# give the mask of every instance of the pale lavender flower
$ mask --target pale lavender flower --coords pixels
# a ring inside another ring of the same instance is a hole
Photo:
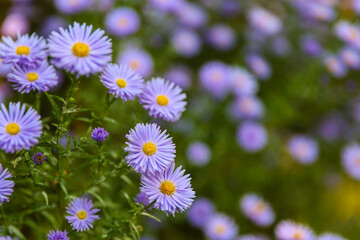
[[[354,49],[349,47],[344,47],[346,48],[341,49],[340,54],[340,58],[345,65],[346,63],[347,67],[348,67],[352,69],[359,69],[360,67],[360,55],[358,51]]]
[[[214,215],[215,215],[215,208],[213,203],[209,200],[205,198],[197,198],[192,205],[189,210],[187,216],[189,221],[193,226],[201,228],[204,227],[208,220]]]
[[[4,76],[4,77],[9,73],[10,73],[12,66],[12,64],[5,64],[3,60],[0,57],[0,76]]]
[[[237,132],[237,141],[242,148],[247,152],[255,152],[259,151],[264,148],[267,142],[267,134],[265,128],[261,125],[257,123],[253,122],[245,122],[240,125],[239,126]]]
[[[282,221],[276,226],[275,233],[277,239],[280,240],[315,240],[315,237],[313,231],[308,227],[304,225],[300,224],[291,221],[285,220],[287,221]]]
[[[267,79],[271,76],[272,72],[271,66],[269,64],[262,56],[256,54],[252,54],[248,56],[246,60],[248,66],[255,75],[260,79]]]
[[[14,12],[6,16],[6,17],[3,21],[1,27],[1,31],[2,35],[7,36],[9,36],[15,38],[17,37],[19,33],[24,34],[28,32],[30,27],[28,21],[24,15],[18,12]]]
[[[114,4],[114,0],[95,0],[93,4],[93,7],[101,12],[106,12],[111,11],[112,7],[113,9]]]
[[[236,236],[238,232],[238,228],[233,220],[227,216],[223,214],[215,214],[209,218],[204,228],[204,232],[205,232],[207,238],[211,240],[233,240]]]
[[[186,57],[191,57],[198,54],[200,50],[201,46],[201,40],[200,38],[195,31],[188,29],[180,28],[182,29],[179,29],[175,30],[171,38],[172,45],[176,52],[180,55]]]
[[[268,240],[270,239],[262,235],[258,234],[255,235],[251,234],[246,234],[248,235],[243,235],[238,237],[236,240]]]
[[[309,55],[314,57],[318,57],[322,54],[323,50],[322,46],[317,40],[312,37],[308,35],[301,39],[301,45],[304,52]]]
[[[334,77],[338,77],[340,78],[346,75],[347,71],[347,69],[343,62],[342,63],[341,59],[336,56],[331,55],[324,57],[324,64],[327,69]]]
[[[5,201],[9,202],[9,197],[12,193],[13,192],[13,188],[15,185],[14,181],[6,179],[11,178],[13,177],[11,173],[6,168],[4,169],[0,163],[0,207]]]
[[[209,148],[205,143],[201,142],[195,142],[191,143],[187,150],[187,156],[190,161],[196,165],[200,166],[204,165],[208,163],[211,157],[211,152]]]
[[[52,31],[58,30],[60,27],[65,28],[66,26],[67,25],[65,20],[58,16],[55,15],[47,17],[42,27],[41,31],[42,35],[47,36],[49,36],[50,35]]]
[[[177,11],[175,10],[182,6],[185,2],[184,0],[149,0],[151,6],[161,11],[166,12],[168,12]]]
[[[93,222],[98,219],[100,219],[100,217],[95,214],[101,210],[94,208],[92,201],[86,198],[75,198],[66,208],[66,212],[71,216],[66,216],[66,218],[71,225],[73,229],[81,232],[88,230],[93,227]]]
[[[253,95],[258,91],[258,84],[253,75],[246,70],[240,67],[231,67],[230,70],[229,75],[231,88],[234,93],[238,96],[242,96]]]
[[[199,71],[199,78],[202,85],[205,90],[209,92],[215,97],[221,99],[225,97],[229,90],[230,86],[229,67],[223,63],[221,62],[216,61],[212,61],[204,64]]]
[[[232,116],[236,119],[258,119],[263,117],[264,113],[264,108],[262,102],[255,96],[247,95],[249,96],[242,96],[235,99],[231,106],[231,112]]]
[[[180,24],[186,27],[194,28],[198,28],[204,26],[206,23],[208,19],[207,15],[203,8],[197,4],[187,2],[183,4],[182,3],[181,7],[175,10],[177,18]]]
[[[321,235],[316,238],[316,240],[348,240],[339,235],[331,233],[325,233]]]
[[[58,230],[57,231],[53,230],[50,230],[50,233],[47,235],[48,239],[46,240],[69,240],[68,236],[67,238],[67,234],[66,230],[62,231]]]
[[[112,34],[119,37],[122,36],[127,36],[136,33],[140,25],[140,19],[138,15],[135,10],[125,7],[121,7],[123,8],[117,8],[113,10],[106,16],[105,23],[107,30]]]
[[[288,145],[288,150],[295,160],[303,164],[307,165],[312,163],[317,160],[318,156],[318,145],[316,141],[306,136],[300,135],[295,135],[289,140]]]
[[[92,0],[55,0],[55,5],[58,10],[63,13],[70,14],[74,14],[85,10],[91,7],[92,3]]]
[[[260,7],[253,7],[249,12],[248,16],[248,20],[251,26],[256,30],[266,35],[272,35],[276,34],[282,30],[283,26],[283,25],[280,19],[270,12]]]
[[[275,215],[270,205],[266,202],[259,196],[253,193],[249,193],[245,195],[241,198],[240,205],[243,212],[246,216],[247,217],[257,225],[262,226],[267,226],[271,225],[274,221],[275,219]]]
[[[357,180],[360,180],[360,145],[355,143],[354,143],[347,145],[342,151],[341,155],[342,163],[343,167],[349,175],[353,178]]]
[[[236,36],[232,28],[224,24],[217,24],[208,29],[208,30],[206,34],[207,41],[215,48],[219,50],[223,50],[223,51],[231,49],[234,45],[236,41]]]
[[[153,71],[154,63],[152,58],[150,54],[144,50],[131,48],[123,51],[122,51],[120,56],[119,57],[117,62],[120,64],[125,64],[136,72],[138,72],[141,76],[145,78],[149,76]]]
[[[338,38],[342,40],[348,44],[354,47],[359,49],[360,47],[360,27],[357,25],[355,25],[345,21],[340,21],[334,25],[334,31]]]
[[[150,204],[150,202],[148,198],[145,193],[141,192],[137,194],[135,199],[133,200],[136,201],[136,202],[141,204],[145,206],[146,206]]]
[[[190,87],[191,83],[191,73],[189,68],[185,65],[182,65],[178,64],[176,65],[172,65],[165,74],[165,79],[169,79],[168,80],[173,82],[180,87],[184,89],[188,89]]]

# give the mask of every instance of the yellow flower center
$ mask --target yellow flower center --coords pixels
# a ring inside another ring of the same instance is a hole
[[[19,55],[29,55],[30,51],[30,48],[26,46],[20,46],[16,48],[16,54]]]
[[[34,72],[30,72],[32,73],[27,73],[27,77],[28,81],[32,82],[37,80],[38,78],[38,74]]]
[[[173,195],[176,190],[176,186],[175,186],[174,182],[168,180],[164,180],[161,184],[159,190],[160,188],[160,191],[164,194],[169,195]]]
[[[117,83],[117,85],[121,88],[125,88],[127,86],[127,82],[123,79],[118,79],[116,83]]]
[[[16,123],[9,123],[6,127],[6,131],[7,133],[12,135],[16,135],[20,132],[20,128],[18,124]]]
[[[167,105],[169,100],[168,99],[165,95],[158,95],[157,99],[157,103],[162,106],[166,106]]]
[[[154,154],[157,150],[156,145],[153,143],[151,142],[147,142],[149,143],[145,143],[143,147],[143,151],[146,155],[150,156]]]
[[[222,235],[226,230],[226,226],[224,224],[220,224],[215,227],[215,231],[218,235]]]
[[[84,211],[82,210],[77,213],[77,217],[81,220],[83,220],[87,217],[87,213]]]
[[[74,44],[72,48],[72,51],[75,56],[80,57],[85,57],[89,55],[90,49],[88,45],[84,43],[79,42],[79,43]]]

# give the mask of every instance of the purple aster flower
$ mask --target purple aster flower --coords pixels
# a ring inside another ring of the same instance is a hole
[[[317,160],[318,156],[318,145],[316,141],[308,137],[301,135],[296,135],[291,138],[288,143],[288,150],[295,160],[303,164],[310,164]]]
[[[287,221],[282,221],[276,226],[275,233],[277,239],[282,240],[315,240],[315,237],[313,231],[308,227],[304,225],[300,224],[291,221],[285,220]]]
[[[39,152],[37,153],[32,157],[35,165],[41,165],[46,159],[45,155],[43,153]]]
[[[150,81],[146,82],[145,87],[142,92],[140,96],[140,103],[143,105],[144,109],[148,110],[151,117],[156,118],[161,118],[167,121],[177,121],[185,110],[186,102],[186,94],[182,93],[182,89],[174,84],[173,82],[167,81],[161,78],[154,78]]]
[[[174,11],[180,7],[181,7],[182,3],[183,5],[185,1],[183,0],[149,0],[151,6],[163,12],[170,12]]]
[[[65,229],[64,231],[56,230],[58,231],[52,230],[49,231],[51,232],[47,235],[48,239],[49,240],[69,240],[68,236],[67,238],[67,233]]]
[[[199,78],[202,85],[204,89],[211,93],[213,96],[220,99],[225,97],[228,92],[230,85],[229,70],[228,66],[221,62],[216,61],[212,61],[204,64],[199,71]]]
[[[341,78],[341,77],[345,76],[347,72],[347,68],[346,67],[339,57],[330,55],[331,56],[326,56],[324,59],[324,64],[328,71],[335,77]]]
[[[177,85],[184,89],[188,89],[190,87],[191,83],[191,73],[189,68],[185,65],[173,65],[168,70],[165,75],[165,79],[169,79],[168,80],[173,82]]]
[[[40,136],[42,132],[42,125],[39,114],[31,107],[26,111],[26,106],[24,103],[21,107],[20,102],[16,103],[9,103],[9,112],[3,104],[1,104],[0,117],[0,148],[4,150],[5,152],[10,153],[24,149],[28,150],[37,143]]]
[[[66,207],[67,213],[71,215],[70,216],[66,216],[66,218],[71,225],[73,229],[81,232],[93,228],[93,222],[98,219],[100,219],[100,218],[96,213],[100,211],[99,209],[95,209],[93,205],[92,201],[86,198],[76,198]]]
[[[247,57],[247,64],[248,66],[255,75],[260,79],[267,79],[271,76],[272,72],[271,66],[268,63],[262,56],[256,54],[252,54]]]
[[[256,234],[258,235],[248,234],[247,235],[243,235],[238,237],[236,240],[268,240],[270,239],[266,237],[262,235],[260,235]]]
[[[113,9],[114,4],[114,0],[95,0],[93,4],[93,7],[101,12],[106,12],[111,11],[112,7]]]
[[[53,32],[49,38],[49,50],[50,56],[54,58],[53,62],[56,67],[66,70],[73,74],[84,75],[95,74],[102,71],[107,64],[112,58],[112,47],[111,40],[106,36],[104,36],[105,31],[98,29],[92,33],[93,25],[87,26],[85,23],[81,25],[75,21],[74,24],[67,29],[60,28],[58,32]]]
[[[12,72],[7,75],[8,81],[13,83],[14,89],[21,93],[29,93],[30,91],[47,92],[51,88],[58,84],[58,77],[54,68],[54,67],[48,64],[47,61],[43,61],[41,64],[35,67],[28,67],[20,65],[16,65],[12,68]]]
[[[13,192],[13,188],[15,185],[14,181],[10,180],[5,180],[13,177],[11,173],[7,170],[9,169],[4,169],[0,163],[0,204],[1,206],[4,202],[5,201],[9,202],[9,197],[12,193]]]
[[[154,174],[147,174],[142,176],[141,181],[141,191],[145,193],[151,202],[155,202],[153,207],[170,214],[175,215],[175,212],[182,212],[186,209],[192,204],[193,198],[195,198],[195,193],[191,187],[190,179],[191,181],[190,174],[184,175],[185,170],[182,170],[181,166],[175,169],[175,165],[173,162],[168,169],[162,172],[157,172]]]
[[[343,237],[336,234],[330,233],[325,233],[317,237],[317,240],[348,240],[344,238]]]
[[[151,55],[147,52],[143,50],[139,49],[127,49],[123,51],[122,52],[118,59],[118,63],[120,64],[124,64],[126,65],[145,78],[146,77],[147,77],[152,73],[154,64]]]
[[[15,38],[17,37],[19,33],[24,34],[29,31],[30,26],[29,25],[28,21],[24,15],[18,12],[14,12],[6,16],[6,17],[3,21],[1,27],[1,31],[2,35],[9,36]]]
[[[261,125],[257,123],[251,122],[245,122],[240,125],[239,126],[237,132],[237,140],[239,144],[245,151],[250,152],[256,152],[262,149],[266,145],[267,141],[267,134],[265,128]]]
[[[93,130],[91,134],[91,138],[95,140],[95,141],[102,142],[106,140],[106,139],[109,135],[109,134],[104,128],[98,127],[94,129]]]
[[[342,152],[341,156],[342,160],[342,164],[347,173],[353,178],[359,180],[360,180],[360,145],[358,144],[352,143],[345,147]]]
[[[339,21],[339,22],[335,24],[334,31],[338,38],[342,40],[348,44],[354,47],[359,49],[360,47],[360,28],[358,25],[352,24],[348,22],[344,21]]]
[[[360,55],[358,51],[354,49],[349,47],[344,47],[340,52],[340,58],[345,65],[352,69],[359,69],[360,67]]]
[[[249,95],[250,96],[243,96],[236,98],[231,106],[231,112],[232,116],[239,120],[242,119],[258,119],[263,117],[264,113],[264,108],[262,103],[257,97]]]
[[[30,67],[35,67],[45,60],[46,60],[47,56],[46,43],[43,38],[38,36],[35,33],[30,36],[28,34],[22,35],[18,34],[18,38],[15,42],[11,37],[2,37],[2,42],[0,42],[0,57],[5,64],[19,64]]]
[[[13,64],[5,64],[3,60],[0,57],[0,76],[4,76],[4,77],[11,71],[12,65]]]
[[[260,7],[255,7],[249,11],[248,17],[248,21],[249,21],[251,26],[257,31],[260,32],[265,35],[272,35],[276,34],[282,30],[283,25],[279,18],[278,18],[273,14],[266,10]]]
[[[234,68],[230,68],[230,70],[229,75],[231,88],[234,93],[238,96],[243,96],[254,95],[258,90],[258,84],[254,76],[244,69],[240,67],[232,67]]]
[[[141,192],[137,194],[135,199],[133,200],[136,201],[138,203],[139,203],[145,206],[149,205],[151,203],[145,193]]]
[[[107,30],[112,34],[119,37],[122,36],[127,36],[135,33],[138,29],[140,24],[140,20],[138,14],[133,9],[124,7],[122,8],[117,8],[113,10],[106,16],[105,23]]]
[[[167,133],[166,135],[166,130],[162,131],[161,132],[160,127],[155,124],[137,124],[134,129],[130,130],[129,134],[125,135],[129,142],[126,142],[127,146],[124,150],[129,153],[126,157],[127,163],[134,168],[137,172],[144,173],[149,173],[162,172],[166,170],[174,161],[175,157],[175,146],[172,141],[172,139]]]
[[[74,14],[85,10],[89,8],[92,4],[92,0],[55,0],[55,5],[58,10],[63,13],[70,14]]]
[[[60,27],[65,28],[67,24],[65,20],[58,16],[55,15],[47,17],[42,27],[41,31],[42,35],[47,36],[49,36],[50,35],[52,31],[58,30]]]
[[[211,155],[211,153],[209,147],[205,144],[201,142],[194,142],[188,147],[187,152],[187,156],[190,161],[195,164],[201,166],[207,164],[210,159]]]
[[[204,231],[208,239],[213,240],[233,240],[236,236],[238,232],[238,228],[233,220],[227,216],[223,214],[215,214],[209,218],[204,228]]]
[[[234,45],[236,41],[236,36],[233,30],[233,29],[226,25],[222,24],[219,24],[212,26],[207,32],[206,36],[209,43],[215,48],[219,50],[227,50],[231,49]]]
[[[321,45],[317,40],[312,37],[308,35],[308,36],[303,37],[301,40],[301,44],[303,51],[307,54],[314,57],[317,57],[321,55],[323,51],[323,49]]]
[[[247,217],[257,225],[262,226],[267,226],[271,225],[274,221],[275,217],[274,213],[270,205],[266,202],[259,196],[255,194],[251,193],[244,195],[240,202],[240,205],[243,212],[246,216]]]
[[[201,228],[204,227],[210,217],[211,218],[214,214],[215,216],[215,208],[212,202],[205,198],[197,198],[194,202],[190,208],[188,212],[188,219],[189,221],[193,226]]]
[[[172,45],[175,50],[179,55],[187,57],[191,57],[196,55],[199,53],[201,46],[201,40],[200,38],[195,31],[188,29],[178,29],[173,32],[172,39],[171,38]]]
[[[359,15],[360,13],[360,0],[353,0],[352,1],[351,0],[352,6],[355,12]]]
[[[194,28],[198,28],[203,26],[207,23],[208,18],[206,13],[202,7],[196,4],[185,2],[185,3],[181,5],[181,7],[176,9],[176,15],[178,20],[180,24],[186,27]]]
[[[319,127],[319,132],[323,139],[327,141],[334,141],[345,135],[347,131],[347,123],[343,116],[341,114],[337,113],[332,113],[332,114],[325,116]]]
[[[115,95],[115,97],[120,97],[124,102],[128,100],[133,100],[142,92],[144,80],[139,74],[135,72],[130,68],[125,65],[121,64],[120,66],[116,64],[109,64],[104,71],[100,77],[100,81],[109,89],[109,93]]]

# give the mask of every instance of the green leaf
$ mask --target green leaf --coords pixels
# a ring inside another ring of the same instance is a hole
[[[26,239],[24,235],[23,235],[19,229],[12,225],[10,225],[9,228],[9,230],[15,234],[15,235],[21,239]]]
[[[61,113],[59,108],[55,101],[54,102],[53,96],[45,92],[44,93],[48,99],[54,111],[55,116],[58,118],[60,118],[60,115]]]
[[[160,224],[161,222],[162,221],[158,218],[146,212],[142,212],[142,213],[139,214],[145,216],[146,216],[151,218],[159,222]]]
[[[48,198],[48,196],[46,192],[44,191],[43,191],[40,193],[44,196],[47,207],[49,205]]]

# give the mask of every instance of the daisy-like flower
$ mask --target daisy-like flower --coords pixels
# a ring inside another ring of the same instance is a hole
[[[145,125],[140,123],[135,126],[135,129],[131,129],[129,133],[125,136],[128,140],[126,149],[124,150],[129,153],[126,157],[127,163],[134,168],[137,172],[144,173],[149,173],[162,172],[166,170],[174,161],[175,157],[175,146],[172,141],[172,139],[167,133],[166,135],[166,130],[162,131],[161,132],[160,127],[155,124],[147,124]]]
[[[178,54],[183,56],[186,57],[191,57],[197,55],[200,50],[201,46],[201,40],[200,38],[195,31],[188,29],[182,28],[178,28],[180,29],[175,30],[173,34],[171,39],[172,45],[175,50]]]
[[[146,206],[150,204],[150,202],[148,198],[145,193],[141,192],[137,194],[135,199],[133,200],[136,201],[136,202],[141,204],[145,206]]]
[[[324,61],[324,64],[328,71],[335,77],[341,78],[342,77],[346,75],[347,71],[347,69],[345,65],[339,57],[332,55],[328,56],[326,56],[323,61]]]
[[[66,216],[66,218],[71,225],[73,229],[81,232],[93,228],[93,222],[98,219],[100,219],[100,218],[96,213],[100,211],[99,209],[95,209],[93,205],[92,201],[86,198],[76,198],[66,207],[67,213],[71,215],[70,216]]]
[[[128,100],[133,100],[142,92],[143,84],[144,80],[139,74],[135,72],[130,68],[125,65],[121,64],[120,66],[115,64],[109,64],[105,69],[100,78],[100,81],[109,89],[109,93],[115,95],[115,97],[121,97],[124,102]]]
[[[243,235],[237,238],[236,240],[268,240],[270,239],[262,235],[256,234],[258,235],[248,234],[247,235]]]
[[[106,36],[104,36],[105,31],[98,29],[92,33],[93,25],[87,26],[85,23],[81,25],[75,21],[73,26],[69,26],[66,30],[60,27],[59,32],[53,32],[49,38],[49,53],[53,60],[54,65],[60,69],[64,69],[73,74],[84,75],[95,74],[102,71],[107,64],[112,58],[112,47],[111,40]]]
[[[345,147],[342,152],[341,156],[342,160],[342,164],[347,173],[353,178],[359,180],[360,180],[360,145],[358,144],[353,143]]]
[[[317,237],[317,240],[348,240],[344,238],[343,237],[336,234],[330,233],[325,233]]]
[[[281,221],[276,227],[275,232],[276,238],[280,240],[315,240],[315,237],[313,231],[308,227],[304,225],[300,224],[287,220],[283,221]]]
[[[13,192],[13,188],[15,185],[14,181],[6,179],[11,178],[13,177],[11,173],[7,170],[9,169],[4,169],[0,163],[0,205],[2,205],[6,200],[7,202],[9,201],[9,197],[12,193]]]
[[[49,231],[51,232],[47,235],[48,239],[49,240],[69,240],[68,236],[67,238],[67,234],[66,230],[64,231],[56,230],[58,231],[52,230]]]
[[[154,174],[147,174],[142,176],[141,181],[141,191],[145,193],[149,199],[150,202],[155,202],[153,207],[170,214],[175,215],[175,212],[182,212],[186,209],[192,204],[193,198],[195,198],[195,193],[191,187],[190,179],[191,181],[190,174],[184,175],[185,170],[182,170],[181,166],[175,169],[175,165],[173,162],[168,169],[162,172],[157,172]]]
[[[256,81],[254,76],[244,69],[240,67],[234,67],[232,68],[231,68],[229,73],[230,83],[233,92],[238,96],[249,95],[253,95],[257,92],[258,88],[258,85]]]
[[[214,215],[215,215],[215,208],[213,203],[207,199],[205,198],[197,198],[192,205],[188,212],[188,218],[190,222],[193,226],[201,228],[202,227],[207,223],[208,219]]]
[[[237,132],[237,141],[239,144],[245,151],[250,152],[256,152],[262,149],[266,145],[267,141],[267,133],[264,127],[261,125],[257,123],[253,122],[244,122],[238,127]]]
[[[244,195],[240,202],[240,205],[243,212],[247,217],[257,225],[262,226],[267,226],[271,225],[274,221],[275,218],[274,213],[270,205],[266,202],[259,196],[255,194],[251,193]]]
[[[94,129],[91,134],[91,138],[98,142],[102,142],[106,140],[106,139],[109,135],[109,134],[104,128],[98,127]]]
[[[248,17],[248,21],[249,21],[251,26],[256,30],[266,35],[273,35],[281,31],[283,25],[280,19],[270,12],[260,7],[255,7],[249,11]]]
[[[133,9],[129,8],[118,8],[113,10],[106,16],[105,23],[106,27],[110,33],[111,33],[116,36],[125,36],[133,34],[138,30],[140,24],[140,20],[138,15]]]
[[[267,79],[271,76],[272,72],[271,66],[269,64],[262,56],[255,54],[251,54],[246,59],[248,66],[251,70],[258,78],[263,80]]]
[[[197,28],[201,27],[205,25],[208,19],[207,13],[204,10],[200,5],[187,2],[183,3],[180,8],[175,9],[176,13],[176,15],[180,24],[186,26],[186,27]]]
[[[143,105],[144,109],[149,110],[150,117],[157,118],[161,118],[167,121],[177,121],[185,110],[186,102],[186,94],[182,93],[182,89],[174,84],[173,82],[167,81],[161,78],[153,78],[152,80],[147,82],[143,91],[140,97],[140,103]]]
[[[155,8],[161,11],[166,12],[174,11],[183,5],[186,2],[183,0],[149,0],[150,4]]]
[[[354,69],[359,69],[360,67],[360,55],[358,51],[354,49],[349,47],[344,47],[340,52],[340,58],[344,64],[345,63],[349,68]]]
[[[288,143],[288,149],[291,155],[299,162],[303,164],[310,164],[317,160],[318,154],[318,147],[317,142],[310,138],[305,136],[299,135],[298,135],[291,138]]]
[[[190,87],[191,83],[191,72],[189,68],[187,66],[183,65],[176,65],[178,64],[171,66],[168,70],[165,75],[165,79],[169,79],[168,80],[173,82],[180,87],[184,89],[188,89]]]
[[[146,77],[147,77],[151,74],[153,70],[154,64],[152,57],[149,53],[143,50],[139,49],[125,49],[121,54],[118,59],[118,63],[121,64],[125,64],[136,72],[138,72],[141,76]]]
[[[216,214],[209,218],[205,226],[204,230],[206,235],[208,239],[213,240],[234,240],[238,232],[238,228],[233,220],[227,216],[223,214]]]
[[[207,164],[209,161],[211,156],[211,152],[209,148],[205,143],[201,142],[194,142],[188,147],[187,152],[187,156],[190,161],[195,164],[199,166],[201,166]]]
[[[55,0],[55,5],[58,10],[63,13],[70,14],[74,14],[83,11],[91,6],[93,1],[91,0]]]
[[[37,36],[35,33],[30,36],[28,34],[22,35],[18,34],[17,40],[15,41],[10,37],[2,37],[2,42],[0,42],[0,57],[4,62],[6,64],[18,64],[30,67],[35,67],[45,60],[47,57],[47,47],[44,38]]]
[[[208,30],[208,31],[206,35],[208,42],[215,48],[219,50],[223,50],[223,51],[231,49],[234,45],[236,41],[236,36],[233,30],[233,29],[226,25],[222,24],[218,24],[213,26]]]
[[[229,73],[229,69],[224,63],[216,61],[210,61],[212,62],[205,63],[201,68],[199,71],[199,78],[202,85],[204,89],[211,93],[213,96],[220,99],[224,97],[227,93],[229,89],[230,83]]]
[[[58,83],[58,77],[54,68],[54,67],[48,64],[47,61],[43,61],[39,66],[33,67],[28,67],[20,65],[15,65],[10,73],[7,75],[8,81],[14,83],[14,89],[22,93],[28,93],[32,91],[44,92],[49,91],[50,88],[56,86]]]
[[[238,97],[233,103],[231,106],[231,113],[234,117],[236,119],[258,119],[263,117],[264,113],[264,108],[262,102],[257,97],[253,96],[241,96],[243,97]]]
[[[19,103],[9,103],[9,112],[6,108],[3,103],[1,106],[0,115],[0,148],[4,150],[5,152],[10,153],[24,149],[28,150],[37,143],[40,136],[42,132],[42,125],[39,114],[31,107],[26,111],[26,106]]]
[[[359,25],[352,24],[348,22],[344,21],[340,21],[334,25],[334,31],[338,38],[339,38],[348,44],[354,47],[359,49],[360,47],[360,29]]]
[[[43,153],[39,152],[37,153],[32,157],[35,165],[41,165],[46,159],[45,155]]]

